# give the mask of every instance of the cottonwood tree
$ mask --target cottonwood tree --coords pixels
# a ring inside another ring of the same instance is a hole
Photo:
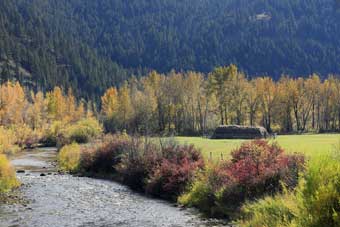
[[[119,89],[111,88],[106,91],[102,98],[102,115],[106,118],[114,116],[114,122],[118,128],[140,133],[155,133],[202,134],[208,130],[212,130],[219,124],[260,125],[266,127],[268,131],[289,132],[304,132],[314,130],[340,130],[340,79],[335,76],[330,76],[323,81],[315,74],[307,78],[294,78],[287,76],[282,76],[278,82],[273,81],[270,77],[260,77],[249,79],[234,66],[234,64],[227,67],[218,67],[206,77],[202,74],[193,72],[180,73],[173,71],[166,75],[152,72],[147,76],[139,79],[134,78],[125,83]],[[54,96],[59,93],[54,91]]]
[[[246,83],[245,91],[246,95],[246,105],[248,109],[249,120],[249,124],[252,126],[254,126],[256,121],[256,113],[257,113],[260,102],[259,92],[258,92],[256,88],[256,84],[255,80],[253,80],[248,83]]]
[[[230,99],[231,92],[230,94],[231,90],[230,79],[236,77],[236,76],[238,72],[237,68],[235,65],[231,65],[227,67],[219,67],[214,70],[209,76],[209,82],[211,83],[209,86],[212,92],[213,92],[217,99],[218,103],[218,107],[220,115],[221,124],[227,124],[229,123],[230,107],[231,97]]]
[[[22,86],[17,82],[15,83],[11,82],[7,82],[3,84],[2,84],[0,88],[0,121],[1,125],[21,124],[24,123],[24,111],[26,107],[27,102],[24,90]]]
[[[263,122],[263,126],[270,132],[272,131],[271,126],[273,118],[274,109],[278,96],[277,87],[272,78],[266,77],[261,77],[263,78],[258,78],[256,83],[259,94],[261,106],[260,111],[262,114]]]
[[[110,88],[109,88],[101,98],[101,103],[102,107],[101,111],[104,116],[106,117],[110,117],[116,113],[118,109],[118,93],[116,88],[112,87]]]
[[[134,112],[131,101],[130,92],[128,85],[128,83],[124,83],[124,84],[118,91],[118,104],[117,119],[120,123],[123,129],[128,130],[129,122],[130,124]]]

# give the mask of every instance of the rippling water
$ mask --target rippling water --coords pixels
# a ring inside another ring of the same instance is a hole
[[[195,210],[184,210],[176,207],[169,203],[140,195],[132,191],[126,187],[114,182],[83,177],[74,177],[70,175],[61,175],[56,172],[54,161],[56,154],[56,150],[46,150],[28,152],[19,157],[13,158],[12,163],[20,170],[25,170],[25,173],[17,173],[18,177],[23,184],[18,194],[25,199],[27,203],[0,206],[0,226],[23,226],[32,227],[37,226],[41,227],[66,226],[130,226],[134,227],[169,226],[177,227],[182,226],[222,226],[222,224],[209,220],[202,220]],[[40,176],[42,172],[47,176]]]

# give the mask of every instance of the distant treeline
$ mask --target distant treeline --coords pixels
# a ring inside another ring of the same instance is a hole
[[[340,77],[331,75],[322,81],[316,73],[306,78],[294,78],[283,75],[277,82],[269,77],[260,77],[250,79],[234,65],[226,67],[218,67],[207,75],[195,72],[186,72],[182,73],[173,71],[167,74],[160,74],[154,71],[147,76],[139,78],[133,77],[126,81],[119,88],[113,87],[109,88],[101,98],[101,103],[85,102],[74,97],[71,88],[67,93],[57,86],[52,92],[32,92],[18,83],[7,82],[2,84],[0,91],[0,124],[5,126],[25,124],[34,130],[48,127],[55,121],[76,121],[86,116],[87,110],[103,121],[107,131],[116,132],[125,130],[130,133],[149,134],[204,135],[211,133],[219,124],[229,124],[263,126],[270,132],[286,133],[340,131]]]
[[[113,87],[107,90],[102,99],[102,116],[104,117],[106,129],[110,131],[120,131],[125,130],[135,133],[163,133],[185,135],[200,135],[210,133],[218,124],[259,125],[266,127],[269,132],[289,133],[296,132],[309,132],[340,131],[340,78],[330,75],[326,80],[321,80],[315,73],[307,78],[293,78],[283,75],[276,83],[271,77],[261,77],[249,79],[233,65],[217,68],[206,77],[202,74],[194,72],[180,73],[172,72],[166,75],[153,72],[147,76],[139,79],[132,78],[126,82],[118,89]]]

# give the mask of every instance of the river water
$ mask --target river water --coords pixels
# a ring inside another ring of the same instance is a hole
[[[18,171],[17,176],[23,185],[16,193],[20,201],[13,204],[0,205],[0,226],[47,227],[81,226],[86,227],[99,226],[104,227],[123,226],[136,227],[169,226],[173,227],[188,226],[223,226],[222,224],[211,220],[203,220],[195,210],[181,209],[167,202],[146,197],[132,191],[128,188],[120,184],[110,181],[81,177],[76,177],[69,175],[62,175],[58,173],[55,163],[56,155],[56,150],[44,148],[43,149],[26,152],[19,156],[15,157],[11,161],[17,170],[23,170],[26,172]]]

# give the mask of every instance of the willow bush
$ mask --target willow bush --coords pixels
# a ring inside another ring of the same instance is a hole
[[[69,145],[65,145],[60,151],[58,155],[58,158],[59,168],[64,171],[76,172],[78,170],[80,163],[81,154],[81,150],[80,146],[76,143],[73,143]]]

